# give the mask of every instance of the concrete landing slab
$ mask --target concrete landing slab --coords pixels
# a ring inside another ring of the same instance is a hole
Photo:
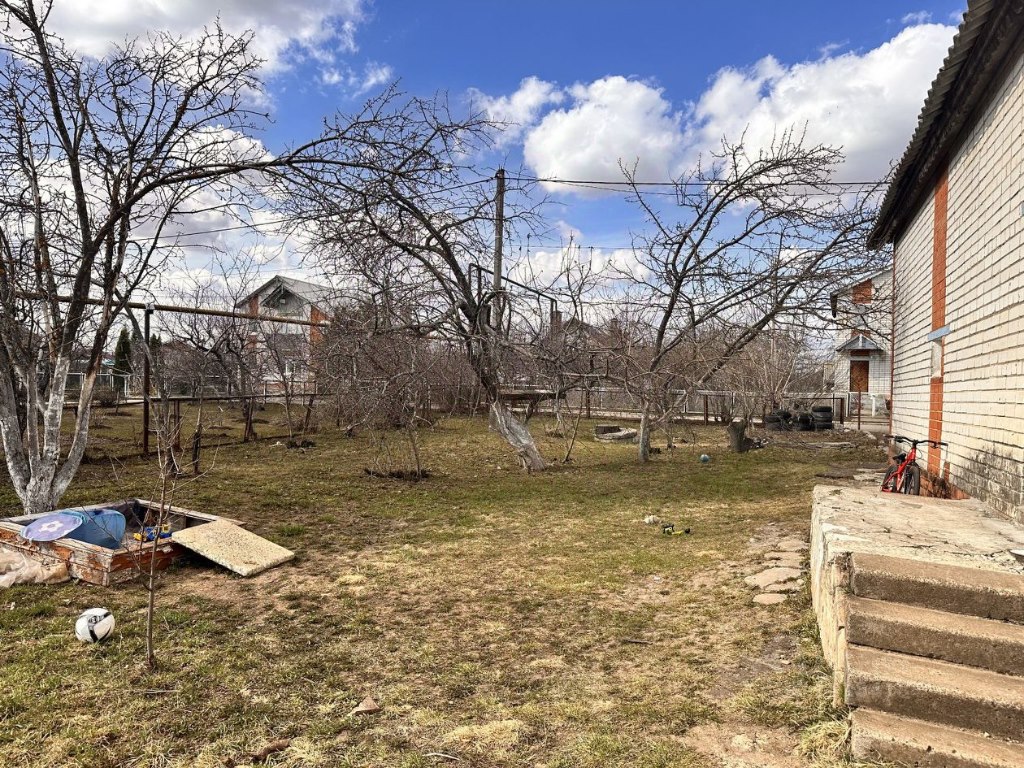
[[[242,576],[251,576],[292,559],[295,553],[225,520],[218,520],[174,532],[172,536],[173,541]]]
[[[1024,567],[1007,550],[1024,546],[1024,529],[997,515],[979,501],[970,499],[959,501],[886,493],[876,489],[820,485],[813,490],[815,532],[827,540],[830,549],[851,552],[859,551],[951,563],[971,567],[990,567],[1024,574]],[[817,542],[812,539],[812,550]]]

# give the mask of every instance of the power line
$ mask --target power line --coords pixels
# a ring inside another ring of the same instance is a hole
[[[263,227],[296,222],[295,216],[259,222],[245,223],[217,228],[187,232],[167,233],[166,237],[170,238],[177,237],[188,237],[249,229],[256,229]],[[415,199],[455,191],[488,182],[493,182],[492,178],[482,177],[452,186],[429,190],[417,194],[407,195],[408,199]]]
[[[714,180],[668,181],[642,181],[632,182],[625,180],[571,179],[565,179],[554,177],[533,177],[524,175],[508,176],[509,180],[539,183],[546,183],[585,186],[614,186],[627,187],[640,186],[665,187],[698,186],[710,186],[721,182]],[[873,181],[836,181],[820,182],[812,184],[804,182],[788,182],[774,186],[841,187],[858,187],[879,185],[883,180]]]

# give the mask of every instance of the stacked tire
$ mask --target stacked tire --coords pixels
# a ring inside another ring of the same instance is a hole
[[[830,406],[813,406],[811,412],[812,428],[816,431],[830,430],[834,429],[833,418],[833,408]]]
[[[798,431],[814,431],[815,427],[814,419],[812,413],[802,412],[797,415],[796,420],[796,427]]]
[[[786,431],[794,428],[796,425],[793,412],[779,408],[774,410],[769,414],[765,416],[764,424],[766,431]]]

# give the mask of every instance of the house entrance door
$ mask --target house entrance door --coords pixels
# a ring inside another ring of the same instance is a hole
[[[868,392],[869,386],[869,361],[865,360],[851,360],[850,365],[850,381],[849,390],[852,392]]]

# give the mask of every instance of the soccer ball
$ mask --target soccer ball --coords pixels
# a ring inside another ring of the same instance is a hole
[[[75,634],[78,640],[89,643],[101,642],[112,634],[115,626],[115,620],[111,612],[105,608],[89,608],[78,617],[75,624]]]
[[[705,464],[710,462],[711,458],[708,454],[702,454],[700,457],[700,461]]]

